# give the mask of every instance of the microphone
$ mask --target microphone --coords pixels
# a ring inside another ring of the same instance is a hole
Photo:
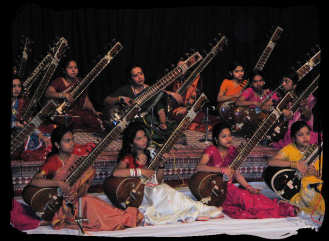
[[[146,111],[147,113],[150,112],[153,107],[158,103],[165,93],[166,92],[160,91],[162,92],[158,93],[152,104],[148,107]]]

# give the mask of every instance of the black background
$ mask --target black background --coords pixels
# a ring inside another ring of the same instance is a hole
[[[80,70],[80,77],[84,77],[105,53],[104,47],[114,38],[122,43],[124,48],[97,78],[88,89],[89,96],[97,109],[101,108],[104,98],[110,93],[127,82],[130,67],[136,64],[141,65],[144,71],[147,83],[151,84],[162,77],[166,68],[173,69],[169,66],[177,63],[180,57],[186,58],[185,53],[193,48],[199,51],[204,56],[203,50],[208,52],[211,48],[208,43],[214,43],[213,38],[219,33],[223,33],[228,39],[228,45],[219,53],[202,73],[203,77],[202,87],[207,96],[215,102],[219,87],[227,72],[228,64],[237,59],[246,65],[247,71],[253,68],[266,45],[276,26],[281,26],[284,30],[264,69],[268,86],[273,88],[277,86],[283,74],[293,66],[299,67],[308,59],[306,54],[316,44],[320,44],[319,23],[319,10],[317,6],[305,5],[270,6],[254,5],[208,5],[186,4],[161,7],[162,6],[142,5],[137,8],[134,4],[132,8],[114,5],[112,8],[103,6],[94,7],[84,6],[61,8],[46,5],[42,3],[29,3],[20,5],[12,22],[12,55],[13,59],[20,54],[20,35],[29,36],[34,42],[31,57],[27,67],[28,75],[49,49],[48,45],[53,42],[56,36],[62,36],[67,39],[70,47],[66,59],[76,59]],[[53,77],[60,76],[65,60],[63,58]],[[302,61],[298,66],[297,61]]]

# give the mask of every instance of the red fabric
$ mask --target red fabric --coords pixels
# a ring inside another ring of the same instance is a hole
[[[44,144],[42,147],[35,150],[26,150],[22,152],[20,157],[21,157],[22,160],[27,162],[40,161],[45,161],[47,157],[47,155],[51,150],[51,145],[47,147]]]
[[[126,156],[121,160],[125,163],[129,165],[128,166],[127,168],[142,168],[146,165],[141,165],[137,163],[135,165],[134,160],[132,155],[128,155]]]
[[[43,172],[44,170],[45,175],[54,174],[57,170],[63,166],[63,162],[59,159],[58,155],[51,155],[41,169]],[[95,146],[95,144],[91,142],[89,143],[83,144],[79,144],[77,143],[74,145],[73,154],[80,156],[87,156],[90,152]]]
[[[32,214],[29,214],[28,209],[29,207],[25,205],[20,203],[14,199],[12,201],[12,209],[10,212],[10,223],[17,229],[21,231],[26,230],[34,229],[38,227],[40,223],[40,220]]]
[[[57,92],[62,92],[71,86],[66,87],[64,83],[64,78],[62,77],[58,77],[51,82],[50,86],[52,86],[56,91]],[[86,97],[86,93],[85,93],[79,97],[71,106],[71,109],[80,109],[83,107],[85,100]],[[75,81],[80,82],[80,79],[76,78]]]
[[[262,194],[252,194],[247,190],[237,187],[233,183],[229,182],[227,184],[227,192],[225,200],[222,206],[223,208],[223,212],[232,218],[245,219],[279,218],[283,217],[292,216],[296,216],[295,207],[292,205],[285,203],[278,202],[277,200],[273,200],[267,197]],[[210,166],[225,167],[229,166],[232,162],[234,158],[235,154],[235,148],[230,148],[227,156],[223,160],[216,146],[209,146],[205,151],[209,156],[209,161],[206,165]]]
[[[73,116],[80,116],[77,118],[72,118],[71,122],[73,126],[73,128],[78,129],[86,129],[94,131],[99,131],[101,130],[100,123],[97,119],[96,115],[91,111],[89,110],[83,109],[84,103],[88,93],[84,92],[74,103],[73,102],[68,113],[69,114]],[[51,86],[54,87],[57,92],[62,92],[68,88],[70,88],[65,86],[63,77],[59,77],[52,81]],[[78,79],[75,79],[76,82],[80,82],[82,80]]]
[[[232,183],[227,183],[227,191],[226,198],[222,206],[223,208],[223,212],[232,218],[243,219],[252,219],[275,218],[280,218],[289,216],[293,217],[296,216],[295,210],[294,206],[287,203],[279,202],[275,199],[273,200],[267,197],[262,194],[252,194],[247,190],[237,187]]]
[[[123,229],[127,227],[136,227],[142,217],[143,217],[136,207],[129,207],[125,210],[119,209],[110,205],[106,202],[96,197],[89,195],[85,195],[82,199],[82,208],[83,212],[82,217],[88,219],[88,222],[83,222],[83,226],[84,230],[89,231],[107,231],[118,230]],[[71,214],[69,217],[62,207],[55,215],[53,219],[53,223],[55,223],[54,229],[68,228],[73,229],[79,229],[73,218]],[[56,223],[57,221],[62,220],[63,217],[66,217],[66,222],[60,222]],[[78,207],[78,203],[75,203],[76,207]],[[77,209],[75,215],[78,215]]]
[[[87,218],[88,222],[83,223],[84,230],[97,231],[109,231],[123,229],[127,227],[136,227],[143,217],[136,207],[130,207],[125,210],[122,210],[112,206],[106,202],[96,197],[89,195],[85,195],[81,197],[82,205],[83,218]],[[79,229],[74,219],[77,217],[79,204],[78,199],[73,202],[75,209],[74,217],[64,201],[62,206],[55,214],[52,220],[52,225],[54,229],[68,228],[75,229]],[[75,144],[72,155],[83,156],[87,156],[95,146],[94,142],[85,144]],[[60,172],[59,168],[62,167],[62,163],[59,159],[57,154],[49,158],[48,162],[44,165],[43,170],[51,171],[56,169],[57,172]],[[89,181],[87,181],[88,185],[86,187],[86,191],[90,184],[91,177]]]
[[[21,113],[22,115],[22,110],[27,107],[29,99],[28,101],[28,99],[24,97],[20,97],[19,99],[18,97],[18,104],[17,113],[16,117],[18,121],[19,120],[22,118]]]

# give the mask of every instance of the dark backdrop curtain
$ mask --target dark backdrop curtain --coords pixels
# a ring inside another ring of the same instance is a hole
[[[185,53],[191,48],[208,51],[212,48],[208,45],[218,32],[227,35],[229,43],[213,60],[203,72],[203,90],[211,100],[215,101],[219,87],[227,72],[228,64],[235,60],[239,60],[247,65],[247,70],[252,69],[267,43],[276,26],[281,26],[284,30],[278,43],[264,68],[268,85],[273,88],[277,86],[283,73],[288,71],[299,60],[304,63],[307,58],[306,54],[315,44],[319,44],[319,9],[315,6],[252,6],[182,5],[155,8],[143,7],[129,9],[123,6],[113,8],[99,7],[95,8],[87,7],[56,8],[42,4],[29,3],[19,6],[13,18],[11,26],[12,48],[12,54],[13,60],[19,53],[19,43],[20,35],[24,34],[32,39],[35,43],[32,49],[32,61],[28,62],[27,72],[30,73],[49,49],[48,45],[58,36],[63,36],[68,40],[70,47],[66,59],[72,58],[77,60],[81,78],[85,76],[106,52],[103,48],[114,38],[122,43],[124,48],[97,78],[88,90],[89,95],[96,108],[102,108],[104,97],[127,82],[128,72],[131,66],[135,64],[143,66],[148,84],[152,84],[164,74],[164,70],[177,62],[180,57],[185,57]],[[54,77],[61,75],[63,59]]]

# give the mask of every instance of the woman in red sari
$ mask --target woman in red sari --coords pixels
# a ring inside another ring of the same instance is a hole
[[[102,122],[100,118],[101,112],[96,111],[91,101],[86,92],[83,93],[77,100],[73,102],[73,98],[70,91],[72,91],[77,84],[82,80],[78,77],[79,71],[76,60],[70,60],[65,63],[64,77],[59,77],[53,80],[47,89],[45,95],[47,98],[51,98],[57,100],[60,104],[65,100],[72,103],[69,109],[67,117],[71,118],[71,122],[72,126],[76,129],[85,129],[95,131],[102,131],[103,129]]]
[[[78,199],[81,198],[82,202],[82,217],[88,219],[88,222],[82,222],[83,229],[91,231],[108,231],[122,229],[126,227],[136,227],[143,218],[143,215],[139,212],[137,208],[132,207],[125,210],[121,210],[112,206],[108,203],[94,196],[86,194],[95,173],[95,169],[91,166],[84,173],[74,185],[70,186],[59,177],[65,175],[72,163],[82,156],[87,156],[89,152],[96,146],[92,143],[88,143],[84,145],[74,143],[72,131],[66,127],[60,126],[53,131],[51,138],[53,149],[46,162],[32,180],[31,185],[39,187],[60,187],[63,193],[64,200],[62,205],[52,219],[51,224],[54,229],[67,228],[78,229],[75,219],[78,214]],[[73,204],[73,209],[67,204],[66,200],[70,200]]]
[[[239,172],[238,170],[232,170],[229,166],[237,154],[237,150],[232,144],[232,140],[231,131],[228,125],[224,123],[219,123],[214,126],[212,131],[213,135],[213,143],[215,144],[206,148],[197,167],[197,171],[206,172],[212,172],[226,174],[230,179],[227,184],[227,191],[226,198],[222,206],[223,208],[223,212],[232,218],[246,219],[267,218],[278,218],[290,216],[296,216],[296,208],[289,204],[277,200],[273,200],[261,194],[259,189],[252,187]],[[232,182],[233,177],[243,188],[235,186]]]

